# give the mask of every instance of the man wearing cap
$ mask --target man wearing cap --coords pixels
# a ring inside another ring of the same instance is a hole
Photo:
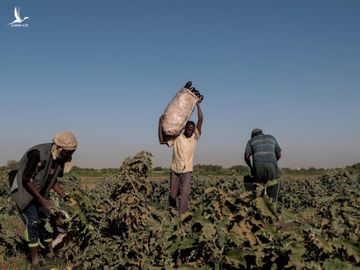
[[[51,188],[63,199],[66,194],[57,180],[58,177],[62,177],[64,172],[69,172],[72,166],[72,155],[77,146],[77,141],[74,135],[68,131],[63,131],[56,134],[53,139],[52,143],[39,144],[27,150],[26,152],[17,164],[17,169],[10,173],[11,190],[12,194],[20,213],[22,219],[26,226],[25,235],[30,250],[32,262],[32,266],[37,266],[39,263],[38,248],[40,238],[45,244],[49,257],[53,257],[54,253],[51,244],[52,240],[52,234],[44,228],[45,221],[50,215],[52,208],[49,198]]]
[[[275,202],[277,202],[280,185],[277,179],[278,177],[278,165],[277,161],[281,158],[281,149],[278,144],[276,139],[271,135],[264,135],[261,129],[255,128],[251,134],[251,138],[248,142],[246,146],[244,157],[245,162],[249,166],[251,173],[254,178],[255,182],[266,186],[265,191],[268,196]],[[252,155],[252,164],[250,159]]]

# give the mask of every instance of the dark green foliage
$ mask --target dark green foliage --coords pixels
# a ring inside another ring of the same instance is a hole
[[[17,214],[17,211],[16,206],[10,195],[10,189],[8,180],[7,171],[4,171],[0,176],[0,215],[8,216],[11,215]]]
[[[74,239],[66,244],[64,256],[88,269],[93,269],[101,265],[111,269],[170,269],[178,267],[184,269],[304,269],[323,268],[333,264],[354,267],[359,267],[359,225],[355,222],[359,217],[359,202],[351,200],[359,189],[359,183],[346,174],[323,175],[317,179],[282,180],[283,187],[278,208],[266,197],[262,198],[244,191],[243,184],[235,178],[222,178],[204,179],[194,176],[190,204],[192,211],[178,218],[175,209],[168,209],[167,203],[168,189],[168,180],[160,181],[148,181],[147,176],[151,166],[150,154],[142,153],[125,161],[118,176],[109,180],[107,186],[102,185],[89,192],[81,201],[89,200],[91,210],[81,210],[92,214],[80,214],[73,220]],[[101,219],[95,217],[100,213]],[[95,209],[101,209],[103,214]],[[76,247],[73,252],[70,247]],[[95,198],[95,194],[102,195]]]
[[[16,239],[14,234],[8,232],[4,229],[3,225],[7,220],[10,217],[17,214],[16,206],[11,198],[10,193],[10,188],[8,182],[7,174],[7,170],[0,174],[0,266],[4,264],[7,257],[14,256],[16,252],[16,247],[18,243],[17,239]]]
[[[147,176],[151,170],[151,153],[141,152],[134,157],[126,159],[117,175],[108,178],[94,189],[85,191],[80,189],[80,184],[76,178],[67,178],[62,181],[73,200],[60,206],[71,214],[68,236],[64,245],[59,251],[62,257],[73,265],[75,269],[275,269],[360,269],[360,201],[359,197],[360,185],[359,176],[343,172],[324,174],[317,178],[281,179],[282,188],[278,205],[274,205],[268,197],[260,197],[261,189],[254,193],[246,192],[242,182],[233,177],[193,177],[190,204],[191,211],[178,218],[176,210],[168,207],[169,183],[167,177],[160,181],[150,181]]]

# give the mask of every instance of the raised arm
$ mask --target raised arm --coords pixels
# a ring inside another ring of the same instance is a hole
[[[200,102],[197,102],[196,104],[197,108],[198,120],[197,124],[197,128],[200,134],[201,134],[202,125],[203,121],[203,115],[202,110],[200,104]]]

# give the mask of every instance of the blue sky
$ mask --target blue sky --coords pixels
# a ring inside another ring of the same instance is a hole
[[[79,141],[79,147],[74,157],[76,165],[84,167],[119,167],[123,159],[141,150],[150,151],[154,156],[154,166],[170,166],[171,150],[157,143],[157,121],[167,104],[185,82],[191,80],[205,97],[202,107],[204,114],[203,134],[196,151],[194,163],[228,165],[243,164],[243,152],[252,129],[258,127],[275,136],[283,150],[283,158],[280,162],[280,167],[339,167],[360,162],[360,105],[360,34],[360,2],[356,0],[340,1],[164,1],[90,1],[0,0],[0,121],[3,127],[0,133],[0,165],[11,159],[19,159],[25,150],[33,145],[50,141],[55,132],[66,129],[74,132]],[[15,6],[20,6],[22,17],[28,16],[28,28],[13,28],[7,25],[14,19],[13,11]]]

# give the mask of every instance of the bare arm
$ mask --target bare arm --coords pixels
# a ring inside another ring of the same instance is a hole
[[[251,158],[251,154],[249,154],[245,153],[244,155],[244,159],[246,163],[250,169],[251,174],[253,175],[253,165],[252,167],[250,156]]]
[[[40,154],[38,150],[33,150],[27,153],[28,160],[22,176],[22,182],[25,189],[31,194],[33,198],[37,201],[46,209],[50,211],[51,210],[51,206],[49,200],[44,197],[40,192],[35,185],[33,181],[35,175],[38,168],[41,167]]]
[[[51,211],[51,207],[52,208],[49,200],[42,196],[31,179],[31,181],[26,182],[25,181],[24,186],[27,190],[35,199],[37,201],[46,209],[49,211]]]
[[[275,154],[277,161],[281,158],[281,149],[277,142],[276,141],[275,150]]]
[[[277,162],[281,157],[281,151],[277,152],[276,151],[276,156]]]
[[[53,187],[54,191],[62,198],[66,197],[65,196],[65,192],[62,187],[58,181],[57,180]]]
[[[199,102],[196,103],[197,107],[197,111],[198,117],[197,128],[200,134],[201,134],[202,125],[203,121],[203,115],[201,107]]]

